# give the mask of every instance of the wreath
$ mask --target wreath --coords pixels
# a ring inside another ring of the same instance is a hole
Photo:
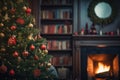
[[[88,17],[90,17],[90,19],[93,23],[98,24],[100,24],[105,25],[113,22],[117,14],[116,15],[117,11],[112,3],[112,1],[110,0],[92,0],[88,8]],[[101,2],[105,2],[109,4],[111,6],[112,12],[110,16],[106,18],[99,18],[95,13],[94,9],[97,4]]]

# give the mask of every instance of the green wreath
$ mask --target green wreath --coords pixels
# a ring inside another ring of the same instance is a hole
[[[96,24],[98,24],[102,25],[100,24],[105,25],[113,22],[117,14],[116,15],[117,11],[113,5],[111,0],[92,0],[88,8],[88,17],[90,17],[91,21]],[[97,4],[101,2],[105,2],[109,4],[111,6],[112,12],[110,16],[106,18],[99,18],[95,13],[94,9]]]

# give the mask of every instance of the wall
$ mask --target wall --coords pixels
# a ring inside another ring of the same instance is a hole
[[[79,0],[79,2],[78,7],[79,5],[78,10],[79,11],[78,14],[79,18],[78,23],[79,27],[78,25],[79,29],[84,28],[86,23],[88,23],[89,29],[92,23],[89,17],[88,18],[88,13],[87,15],[88,11],[87,11],[90,1],[92,0]],[[118,10],[118,15],[114,22],[113,22],[110,24],[103,26],[105,27],[101,29],[103,29],[103,32],[112,31],[117,31],[115,30],[119,27],[120,29],[120,10],[119,6],[120,8],[119,2],[120,4],[120,0],[111,0],[114,2],[111,2],[115,4],[115,8],[116,6]],[[101,25],[95,25],[95,28],[96,26],[98,33],[101,27]]]

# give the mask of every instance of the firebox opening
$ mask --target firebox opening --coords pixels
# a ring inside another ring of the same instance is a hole
[[[104,54],[89,54],[87,58],[87,68],[88,80],[108,80],[106,79],[114,80],[118,78],[119,72],[119,58],[117,54],[106,54],[102,53]]]

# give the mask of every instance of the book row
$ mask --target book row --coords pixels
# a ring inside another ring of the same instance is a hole
[[[42,25],[42,29],[43,27],[42,31],[43,29],[42,33],[47,34],[71,34],[72,32],[72,25]]]
[[[50,10],[42,10],[41,13],[41,19],[70,19],[72,16],[72,11],[69,9],[54,9]]]
[[[40,3],[45,4],[71,4],[72,2],[72,0],[42,0],[42,2]]]
[[[48,41],[47,48],[49,50],[65,50],[70,49],[70,43],[67,39],[66,41],[64,40],[65,41],[52,40],[50,41]]]
[[[72,64],[72,57],[70,56],[54,56],[51,60],[51,64],[55,66],[71,66]]]

